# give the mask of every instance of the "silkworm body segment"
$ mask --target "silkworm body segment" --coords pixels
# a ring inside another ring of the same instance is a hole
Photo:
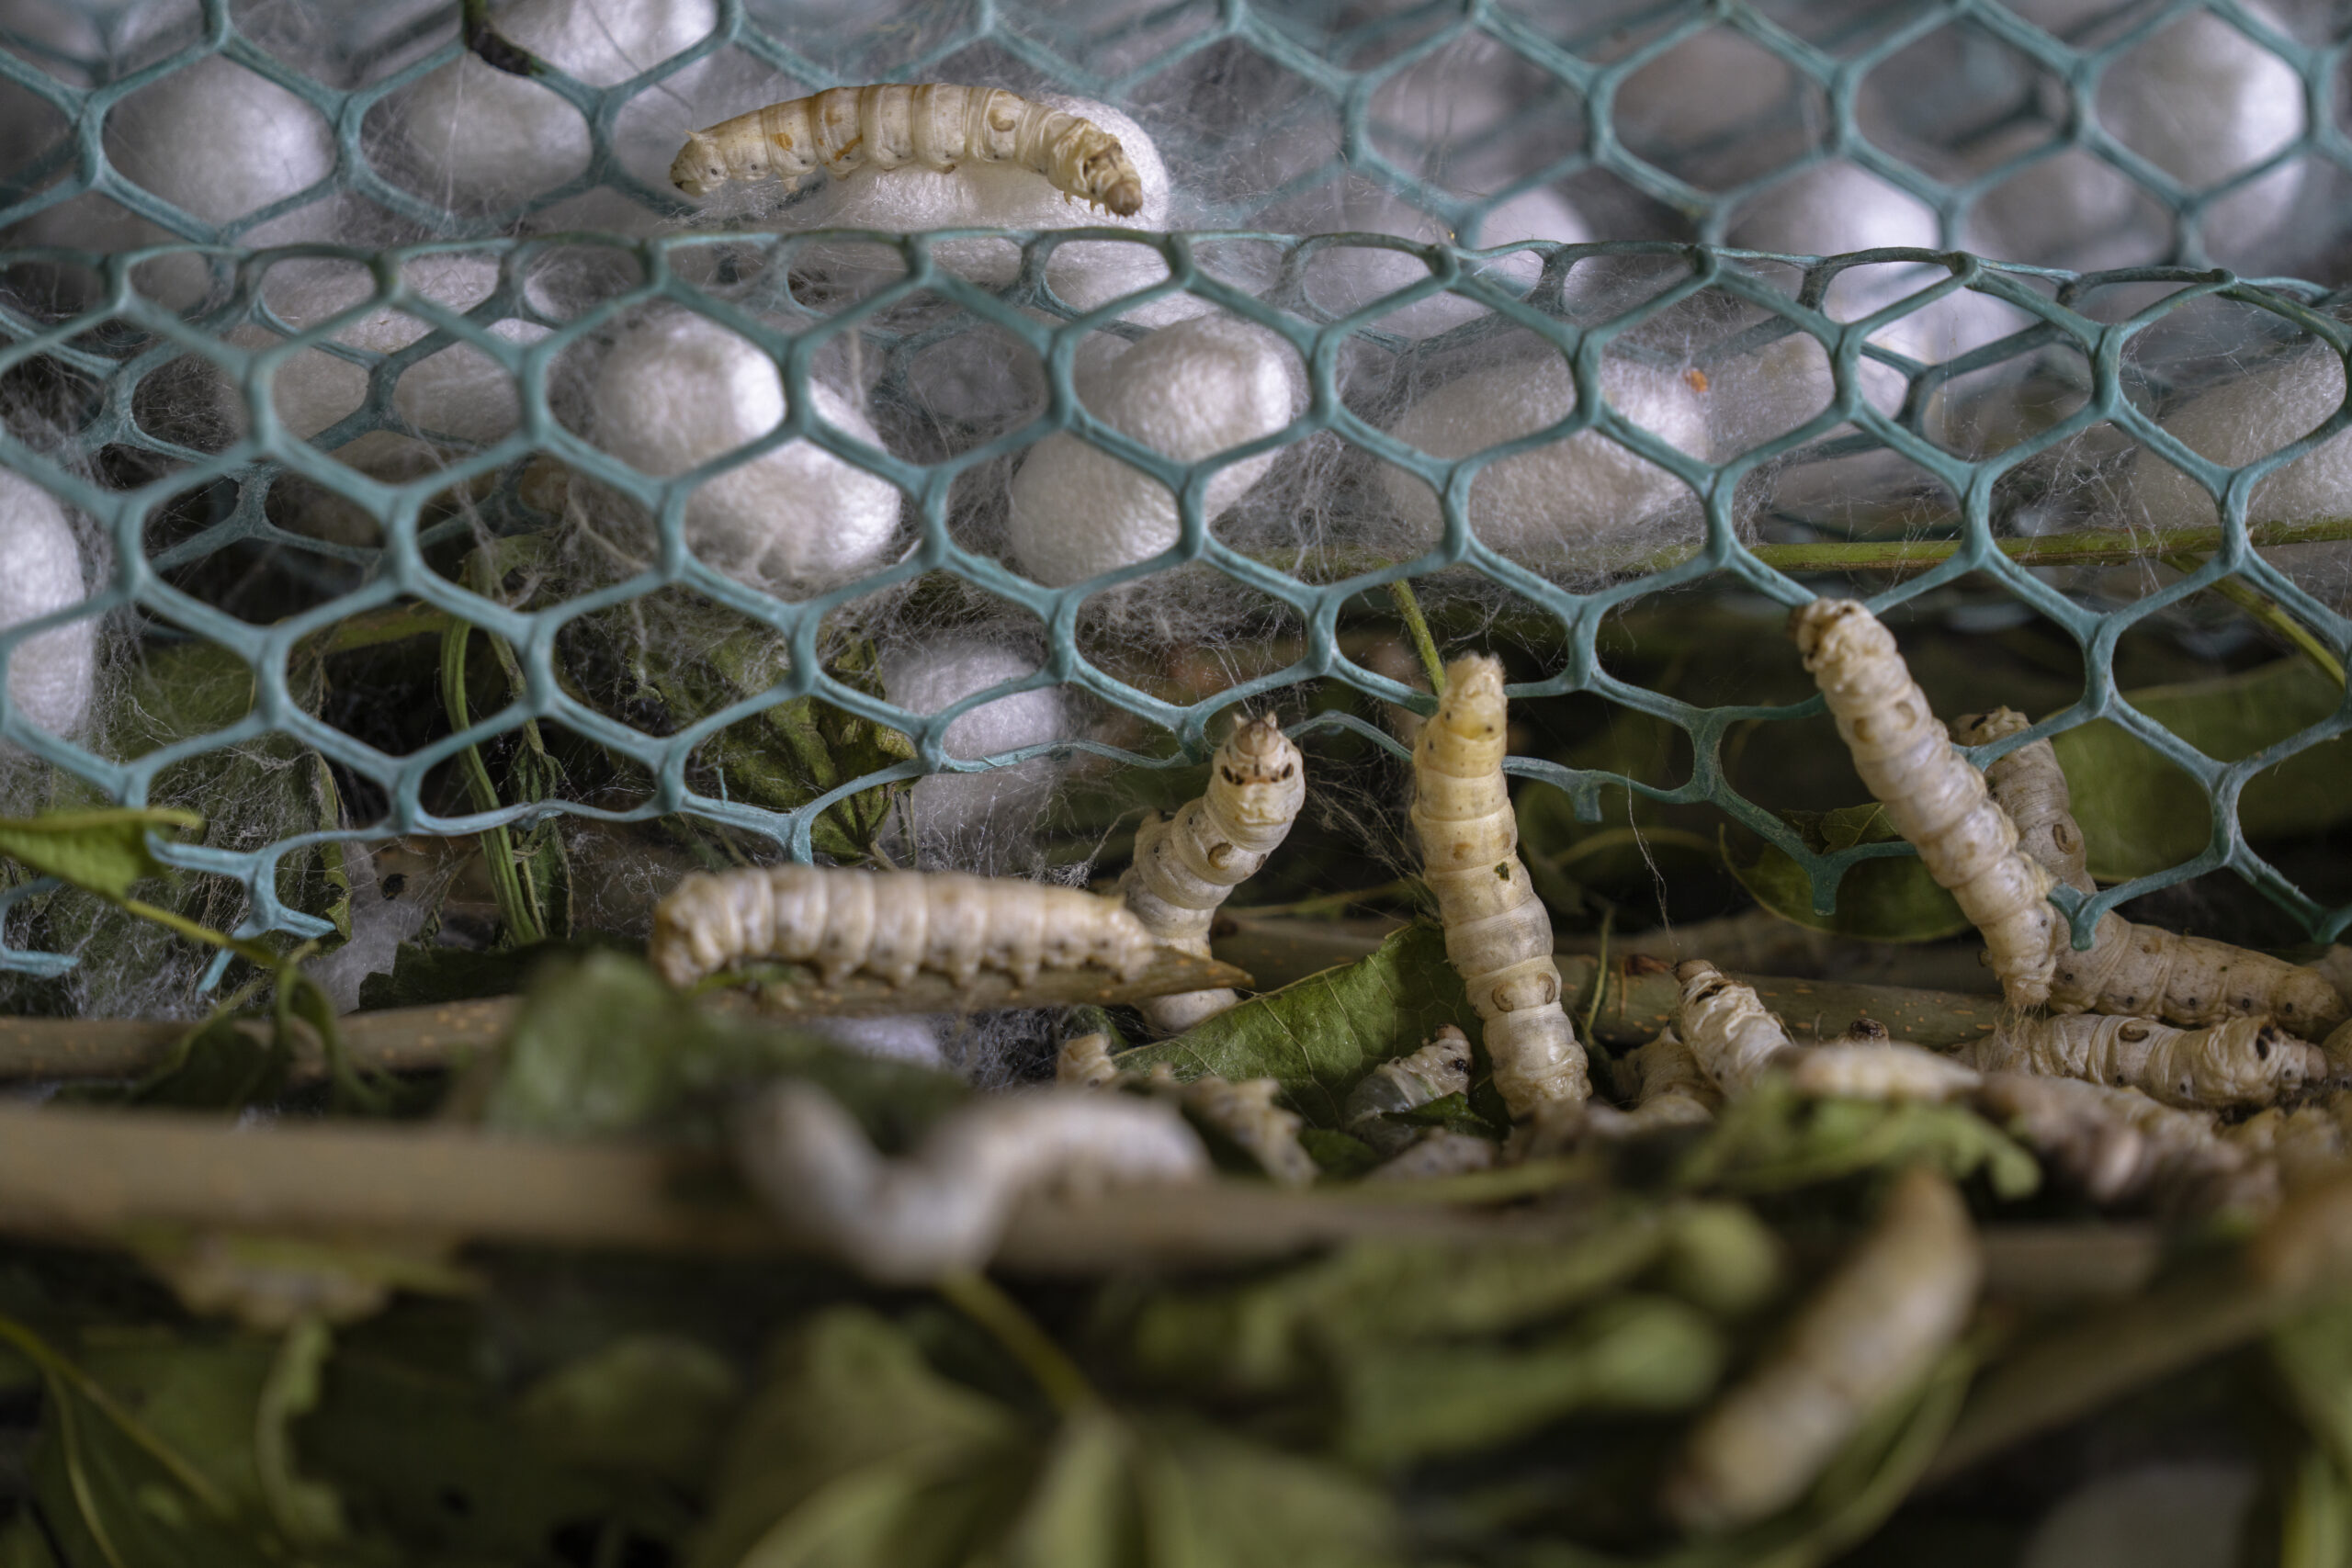
[[[1506,747],[1502,666],[1491,657],[1470,655],[1449,664],[1438,711],[1423,728],[1415,747],[1416,795],[1410,816],[1423,852],[1424,878],[1439,903],[1449,956],[1482,1020],[1496,1087],[1515,1117],[1525,1118],[1546,1100],[1583,1101],[1589,1094],[1585,1054],[1561,1005],[1561,977],[1553,959],[1550,921],[1516,852],[1517,829],[1501,767]]]
[[[861,970],[902,986],[926,969],[967,985],[982,969],[1007,973],[1026,985],[1042,970],[1100,966],[1130,980],[1148,967],[1156,943],[1120,902],[1072,888],[949,873],[872,873],[849,869],[784,865],[687,876],[657,908],[649,953],[658,971],[681,987],[745,959],[776,959],[814,964],[831,984]]]
[[[2018,829],[1989,796],[1984,776],[1957,752],[1909,672],[1889,631],[1858,602],[1820,599],[1798,608],[1790,624],[1807,669],[1815,678],[1863,781],[1939,885],[1948,889],[1984,938],[1993,967],[2012,1006],[2037,1007],[2048,998],[2064,925],[2046,896],[2053,883],[2050,873],[2018,847]]]
[[[1412,1131],[1385,1122],[1386,1116],[1412,1110],[1469,1089],[1471,1050],[1467,1039],[1457,1027],[1442,1025],[1428,1043],[1416,1051],[1384,1063],[1358,1082],[1347,1097],[1342,1116],[1344,1128],[1385,1153],[1412,1141]]]
[[[2075,1015],[2014,1021],[1975,1047],[1976,1065],[1985,1071],[2023,1071],[2136,1089],[2166,1104],[2198,1109],[2267,1104],[2327,1074],[2326,1057],[2318,1050],[2268,1020],[2243,1017],[2197,1031],[2185,1031],[2140,1017]]]
[[[701,197],[728,183],[773,179],[794,185],[821,166],[838,179],[867,166],[888,171],[912,164],[947,173],[965,161],[1010,164],[1034,170],[1064,192],[1127,217],[1143,206],[1141,177],[1116,139],[1088,119],[1001,89],[938,85],[888,84],[831,89],[812,96],[773,104],[691,134],[671,167],[672,183],[688,196]]]
[[[1187,952],[1208,956],[1208,933],[1216,911],[1234,887],[1253,874],[1285,837],[1305,799],[1302,756],[1270,714],[1243,722],[1215,754],[1207,791],[1165,820],[1151,816],[1138,829],[1135,859],[1120,881],[1126,907],[1156,940]],[[1141,1007],[1148,1021],[1164,1032],[1176,1032],[1235,1005],[1234,992],[1217,988],[1148,999]]]
[[[1732,980],[1703,960],[1690,960],[1678,966],[1676,973],[1683,987],[1676,1010],[1673,1031],[1707,1077],[1726,1094],[1736,1096],[1748,1091],[1766,1072],[1787,1063],[1796,1048],[1780,1020],[1768,1012],[1753,989]]]

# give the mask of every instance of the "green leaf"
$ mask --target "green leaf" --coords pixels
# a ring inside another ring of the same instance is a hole
[[[1713,1188],[1739,1192],[1782,1191],[1924,1160],[1959,1181],[1982,1171],[1996,1197],[2010,1201],[2031,1193],[2040,1186],[2040,1168],[2028,1151],[1973,1111],[1959,1105],[1806,1099],[1775,1073],[1727,1107],[1713,1129],[1684,1156],[1677,1179],[1686,1190]]]
[[[2270,1331],[2267,1351],[2290,1405],[2342,1471],[2352,1475],[2352,1304],[2331,1304],[2312,1310]]]
[[[1383,1470],[1430,1457],[1501,1447],[1580,1410],[1668,1412],[1691,1408],[1713,1389],[1726,1359],[1726,1346],[1713,1325],[1696,1310],[1666,1297],[1625,1294],[1594,1307],[1566,1330],[1521,1348],[1492,1344],[1387,1347],[1339,1359],[1333,1370],[1340,1402],[1335,1443],[1354,1462]]]
[[[2202,852],[2212,825],[2209,801],[2199,783],[2115,724],[2102,719],[2052,737],[2067,778],[2075,815],[2085,834],[2091,873],[2102,882],[2121,881],[2167,869]],[[2301,659],[2289,659],[2236,675],[2124,693],[2135,708],[2217,761],[2234,761],[2333,716],[2343,702],[2343,691]],[[2249,839],[2266,840],[2317,833],[2352,818],[2352,797],[2341,785],[2352,765],[2352,740],[2339,739],[2310,747],[2251,779],[2240,796],[2239,821]]]
[[[0,852],[34,871],[119,901],[137,882],[166,874],[167,868],[153,857],[147,843],[148,832],[202,829],[203,818],[191,812],[169,808],[120,809],[50,813],[30,818],[0,818]]]
[[[341,1496],[332,1486],[304,1478],[297,1472],[290,1427],[295,1419],[316,1409],[321,1397],[322,1371],[334,1348],[333,1336],[323,1322],[313,1316],[300,1319],[287,1330],[259,1394],[254,1421],[254,1461],[261,1494],[278,1532],[297,1546],[312,1547],[338,1540],[345,1533]]]
[[[1312,1127],[1301,1130],[1299,1143],[1325,1174],[1340,1179],[1351,1179],[1363,1175],[1382,1163],[1379,1154],[1360,1139],[1344,1133]]]
[[[825,1086],[886,1149],[899,1147],[968,1093],[961,1080],[944,1072],[868,1058],[787,1029],[707,1013],[661,980],[642,959],[601,950],[577,961],[548,964],[526,997],[503,1055],[495,1063],[482,1116],[487,1125],[507,1132],[582,1135],[629,1131],[680,1115],[741,1081],[786,1074]]]
[[[405,942],[396,950],[392,970],[367,976],[358,991],[361,1010],[424,1006],[509,995],[522,991],[543,962],[583,955],[606,944],[587,939],[571,939],[490,951]]]
[[[666,1332],[628,1334],[547,1374],[522,1396],[516,1410],[521,1424],[549,1454],[580,1468],[648,1476],[692,1493],[707,1482],[718,1453],[726,1425],[741,1395],[737,1377],[729,1361],[696,1340]]]
[[[1805,928],[1864,941],[1910,942],[1936,941],[1971,930],[1971,924],[1949,892],[1937,885],[1916,855],[1870,859],[1850,865],[1837,886],[1835,913],[1822,914],[1815,909],[1812,884],[1804,867],[1786,852],[1746,829],[1722,829],[1723,857],[1734,874],[1765,909]],[[1895,841],[1900,837],[1886,821],[1883,807],[1875,804],[1820,813],[1783,812],[1815,853],[1831,853],[1860,843]]]
[[[1269,1077],[1279,1080],[1289,1103],[1314,1126],[1337,1130],[1346,1094],[1363,1076],[1393,1057],[1417,1050],[1443,1024],[1456,1024],[1476,1046],[1483,1035],[1459,976],[1446,959],[1442,929],[1425,920],[1401,929],[1364,959],[1251,998],[1168,1041],[1124,1053],[1117,1058],[1124,1070],[1140,1071],[1165,1060],[1185,1079],[1214,1073],[1233,1080]]]
[[[1148,1545],[1129,1561],[1157,1568],[1177,1563],[1191,1568],[1403,1568],[1405,1530],[1395,1502],[1385,1492],[1337,1465],[1270,1448],[1182,1416],[1162,1416],[1138,1423],[1146,1449],[1136,1482],[1144,1499]]]

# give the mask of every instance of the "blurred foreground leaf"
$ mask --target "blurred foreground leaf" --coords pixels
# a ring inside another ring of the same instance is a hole
[[[1756,835],[1726,827],[1721,831],[1724,863],[1759,904],[1775,914],[1808,929],[1864,941],[1919,942],[1939,940],[1972,929],[1950,893],[1936,884],[1916,855],[1870,859],[1849,865],[1838,886],[1834,913],[1817,912],[1811,881],[1804,868],[1784,852]],[[1783,814],[1815,853],[1832,853],[1862,843],[1898,841],[1899,836],[1887,822],[1883,807],[1873,803],[1819,814],[1791,812]]]
[[[1418,1049],[1444,1023],[1461,1027],[1476,1046],[1483,1036],[1460,978],[1445,957],[1442,930],[1425,920],[1400,929],[1364,959],[1251,998],[1168,1041],[1123,1053],[1117,1060],[1124,1070],[1141,1071],[1163,1060],[1187,1079],[1213,1072],[1232,1080],[1270,1077],[1279,1081],[1290,1105],[1318,1128],[1338,1129],[1345,1095],[1360,1077],[1391,1058]]]
[[[1926,1160],[1958,1181],[1982,1171],[1996,1195],[2007,1201],[2029,1195],[2040,1186],[2040,1167],[2029,1152],[1974,1111],[1959,1105],[1809,1099],[1799,1094],[1777,1073],[1726,1107],[1715,1127],[1685,1156],[1678,1179],[1684,1187],[1746,1192],[1780,1191],[1837,1179],[1865,1171]]]

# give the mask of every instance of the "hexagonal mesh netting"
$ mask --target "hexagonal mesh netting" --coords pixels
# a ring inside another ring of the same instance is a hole
[[[2326,8],[2234,3],[1445,5],[772,6],[519,0],[496,23],[552,69],[527,80],[469,55],[451,6],[6,3],[0,26],[0,464],[63,504],[1,493],[0,576],[51,574],[69,529],[80,589],[0,594],[8,805],[185,801],[212,818],[203,842],[167,847],[220,925],[308,939],[347,928],[347,843],[489,835],[501,909],[515,918],[568,851],[550,823],[669,823],[680,854],[989,855],[980,833],[1018,838],[1075,761],[1167,770],[1199,761],[1216,715],[1278,700],[1298,732],[1401,755],[1381,705],[1427,703],[1387,595],[1408,582],[1443,633],[1517,648],[1521,697],[1586,694],[1679,760],[1648,770],[1567,748],[1514,761],[1593,823],[1611,801],[1713,807],[1794,859],[1824,909],[1849,866],[1908,848],[1805,834],[1739,766],[1759,722],[1815,718],[1802,693],[1628,660],[1625,643],[1704,614],[1752,621],[1753,665],[1796,668],[1768,610],[1847,587],[1985,638],[2030,620],[2079,651],[2079,691],[2030,730],[2131,754],[2181,829],[2116,845],[2076,917],[2226,866],[2324,939],[2352,919],[2332,871],[2287,875],[2336,814],[2277,781],[2335,766],[2352,542],[2341,297],[2284,275],[2332,265],[2352,149],[2336,125],[2342,51]],[[833,85],[929,79],[1083,96],[1131,116],[1167,168],[1134,228],[1035,203],[1001,229],[945,175],[870,175],[713,215],[663,177],[686,130]],[[53,976],[74,963],[74,922],[32,882],[7,889],[5,968]],[[2218,656],[2229,727],[2203,694],[2126,697],[2144,644]],[[978,805],[908,795],[907,781],[964,773],[998,779]],[[952,728],[1057,694],[967,741]],[[2030,705],[1988,679],[1973,705]]]

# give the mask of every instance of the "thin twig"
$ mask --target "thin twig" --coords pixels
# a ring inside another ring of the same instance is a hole
[[[1099,1396],[1077,1365],[1012,1297],[979,1272],[959,1271],[939,1280],[939,1292],[983,1329],[1021,1365],[1060,1415],[1068,1416],[1083,1407],[1100,1403]]]
[[[461,0],[461,37],[468,50],[485,63],[501,72],[527,78],[537,78],[554,73],[554,68],[539,57],[515,44],[496,30],[489,17],[489,0]]]
[[[1388,584],[1388,591],[1410,636],[1435,694],[1442,696],[1446,687],[1443,661],[1408,580],[1401,578]]]
[[[2208,586],[2210,590],[2246,610],[2252,617],[2278,634],[2339,687],[2346,685],[2346,667],[2325,645],[2278,603],[2233,577],[2222,577]],[[2187,577],[2204,564],[2187,554],[2166,556],[2164,562]]]

